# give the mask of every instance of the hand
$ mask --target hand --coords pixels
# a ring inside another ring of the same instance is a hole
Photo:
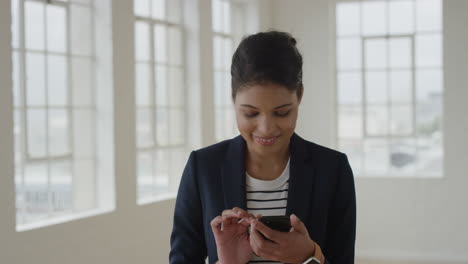
[[[231,210],[224,210],[221,216],[215,217],[211,222],[211,227],[215,237],[219,262],[223,264],[240,263],[247,263],[250,259],[253,253],[250,245],[248,229],[250,224],[250,220],[255,219],[253,215],[238,207],[235,207]]]
[[[265,225],[261,222],[257,220],[252,220],[251,225],[252,229],[250,235],[250,245],[255,254],[269,260],[277,261],[285,263],[301,263],[311,256],[315,253],[315,243],[309,236],[307,229],[300,219],[296,215],[291,215],[290,218],[292,227],[290,232],[282,232],[274,230]]]

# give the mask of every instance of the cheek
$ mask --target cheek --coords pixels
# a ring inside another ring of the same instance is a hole
[[[236,119],[238,128],[241,133],[248,132],[252,131],[254,129],[255,125],[251,121],[246,118],[242,117],[237,117]]]

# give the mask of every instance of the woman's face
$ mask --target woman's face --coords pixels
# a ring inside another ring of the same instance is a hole
[[[273,153],[279,153],[288,148],[290,139],[295,130],[298,113],[298,109],[300,101],[295,91],[290,91],[284,86],[272,83],[259,84],[239,89],[234,101],[236,115],[237,125],[242,136],[246,141],[249,150],[261,155],[269,155]]]

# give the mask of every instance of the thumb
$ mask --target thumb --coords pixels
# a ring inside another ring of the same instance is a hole
[[[294,230],[300,233],[304,234],[308,234],[308,233],[307,229],[302,221],[294,214],[293,213],[290,217],[291,225]]]

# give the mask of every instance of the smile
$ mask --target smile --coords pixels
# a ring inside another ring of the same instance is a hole
[[[276,142],[278,137],[273,137],[265,138],[253,136],[253,137],[257,143],[261,144],[262,145],[272,145]]]

